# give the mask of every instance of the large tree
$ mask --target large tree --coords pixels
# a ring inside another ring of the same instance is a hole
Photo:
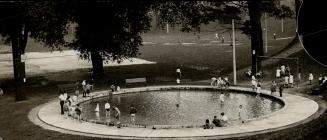
[[[13,65],[15,85],[16,101],[24,100],[26,97],[22,89],[24,85],[25,71],[25,64],[22,60],[21,56],[25,53],[26,44],[29,37],[35,38],[38,41],[42,41],[47,45],[53,48],[57,47],[61,44],[65,44],[64,37],[67,31],[66,25],[68,20],[64,18],[68,18],[63,10],[59,2],[43,1],[39,2],[25,1],[10,1],[8,2],[2,2],[0,5],[0,33],[4,38],[5,43],[13,45],[12,46]]]
[[[81,58],[88,59],[92,61],[94,75],[103,75],[103,61],[113,61],[115,60],[119,62],[127,58],[137,56],[138,48],[142,43],[141,33],[148,31],[150,27],[150,18],[148,15],[150,8],[150,2],[144,1],[130,1],[127,3],[123,3],[119,1],[83,1],[75,4],[72,12],[73,20],[77,24],[76,31],[76,39],[69,45],[80,52]]]

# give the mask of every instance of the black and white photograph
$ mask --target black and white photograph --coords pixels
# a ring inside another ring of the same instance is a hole
[[[324,45],[327,38],[327,21],[324,17],[325,5],[317,1],[300,0],[130,0],[13,0],[0,0],[0,140],[85,140],[120,139],[212,139],[235,140],[327,140],[327,52]]]

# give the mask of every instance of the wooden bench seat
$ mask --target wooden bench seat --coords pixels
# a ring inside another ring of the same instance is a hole
[[[141,77],[143,78],[135,78],[125,79],[126,86],[136,85],[145,84],[146,84],[146,80],[147,81],[145,77]]]
[[[72,83],[68,84],[62,84],[57,86],[58,88],[59,93],[75,93],[76,88],[77,90],[77,85],[75,84],[70,84]]]

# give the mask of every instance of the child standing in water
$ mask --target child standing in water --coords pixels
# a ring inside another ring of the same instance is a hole
[[[242,105],[239,105],[238,112],[239,119],[240,119],[243,124],[244,122],[242,114],[243,111],[242,107],[243,109]]]
[[[221,92],[220,97],[221,104],[225,103],[224,102],[224,94],[225,93]]]
[[[137,111],[133,104],[130,106],[130,115],[132,124],[135,125],[135,118]]]
[[[78,121],[82,122],[81,121],[81,117],[82,109],[78,103],[75,109],[75,110],[77,117]]]
[[[110,105],[108,101],[107,103],[105,103],[106,117],[109,117],[110,119]]]

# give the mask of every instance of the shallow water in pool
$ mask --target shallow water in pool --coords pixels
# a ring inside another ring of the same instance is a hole
[[[109,96],[82,103],[83,110],[82,117],[83,117],[89,120],[112,121],[117,121],[114,117],[115,111],[111,110],[111,116],[106,118],[104,106],[106,102],[110,102],[111,108],[116,105],[121,112],[121,122],[126,124],[130,123],[130,117],[129,110],[131,103],[137,108],[136,120],[136,124],[147,125],[203,125],[206,119],[210,119],[210,123],[215,115],[216,116],[221,119],[221,112],[225,113],[229,119],[231,124],[240,124],[239,109],[239,105],[242,105],[241,115],[242,119],[246,119],[257,118],[269,114],[282,108],[284,106],[278,101],[273,101],[273,99],[262,97],[257,97],[251,94],[232,92],[224,92],[224,103],[222,104],[220,100],[221,91],[184,90],[169,90],[167,91],[156,91],[140,92],[117,95]],[[94,112],[97,103],[99,103],[100,111],[98,114]]]

